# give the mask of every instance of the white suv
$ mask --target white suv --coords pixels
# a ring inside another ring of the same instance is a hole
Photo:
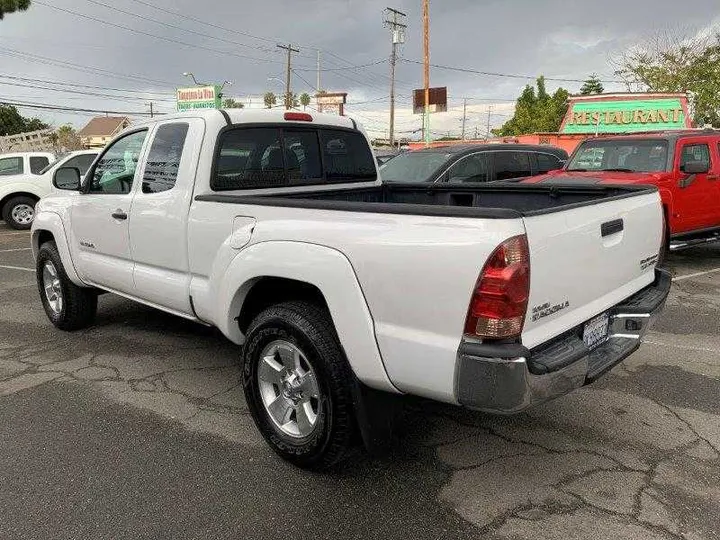
[[[29,229],[35,216],[35,205],[39,199],[51,193],[53,189],[52,182],[54,172],[60,167],[77,167],[83,176],[98,154],[98,150],[72,152],[55,162],[55,156],[49,153],[29,153],[0,155],[0,211],[2,218],[11,227],[15,229]],[[14,174],[10,173],[19,170],[26,173]],[[44,167],[37,168],[42,163]]]

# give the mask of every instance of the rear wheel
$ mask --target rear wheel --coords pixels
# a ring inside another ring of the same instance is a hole
[[[10,199],[5,205],[2,210],[2,217],[7,224],[14,229],[25,230],[30,228],[35,216],[35,208],[36,202],[33,198],[25,196],[18,196]]]
[[[43,306],[50,321],[59,329],[69,331],[85,328],[91,324],[96,314],[97,306],[97,294],[95,290],[76,286],[67,276],[58,251],[54,242],[47,242],[41,246],[37,257],[36,268],[37,283]]]
[[[354,421],[352,406],[352,375],[326,310],[308,302],[287,302],[266,309],[255,318],[249,328],[243,354],[243,379],[246,401],[257,427],[275,452],[288,461],[303,468],[319,470],[327,468],[338,462],[353,445]]]

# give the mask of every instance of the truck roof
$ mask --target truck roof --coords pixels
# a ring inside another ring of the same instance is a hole
[[[306,112],[297,110],[273,109],[244,109],[224,109],[220,110],[212,109],[190,110],[159,116],[151,120],[150,119],[134,124],[133,127],[152,124],[161,121],[186,118],[196,118],[215,119],[222,118],[225,113],[233,124],[298,123],[308,125],[324,125],[351,128],[357,127],[357,123],[349,117],[310,111]],[[309,115],[312,121],[285,119],[285,113],[304,114]]]

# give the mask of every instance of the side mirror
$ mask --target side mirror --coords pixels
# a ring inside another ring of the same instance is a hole
[[[76,191],[80,189],[81,183],[81,177],[80,170],[75,167],[62,167],[55,172],[53,178],[53,185],[57,188],[61,190]]]
[[[705,161],[690,161],[683,166],[681,170],[687,174],[703,174],[709,172],[709,163]]]

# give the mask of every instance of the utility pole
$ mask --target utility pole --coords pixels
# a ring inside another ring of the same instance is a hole
[[[317,51],[317,75],[316,88],[316,92],[319,93],[321,89],[321,51],[319,48]]]
[[[476,124],[475,129],[474,141],[475,140],[479,139],[478,138],[478,127]]]
[[[489,105],[488,107],[487,114],[487,130],[486,139],[489,139],[491,134],[490,128],[491,122],[491,116],[493,109],[493,105]]]
[[[389,142],[391,147],[394,147],[395,99],[395,74],[397,58],[397,45],[404,43],[404,35],[407,25],[400,22],[399,17],[404,19],[408,15],[393,8],[387,7],[385,11],[384,27],[391,29],[392,45],[390,61],[391,73],[390,100],[390,113]]]
[[[291,82],[291,56],[292,52],[300,53],[298,49],[294,49],[290,43],[286,46],[278,44],[277,47],[281,49],[287,50],[286,92],[285,97],[285,102],[286,110],[290,109],[292,105]]]
[[[153,118],[154,116],[154,104],[152,101],[144,105],[149,106],[150,118]]]
[[[462,140],[465,140],[466,128],[467,98],[463,98],[463,108],[462,129]]]
[[[427,147],[431,141],[430,122],[429,99],[429,65],[430,61],[429,40],[429,0],[423,0],[423,11],[424,57],[424,104],[425,116],[424,120],[425,126],[425,143]]]

